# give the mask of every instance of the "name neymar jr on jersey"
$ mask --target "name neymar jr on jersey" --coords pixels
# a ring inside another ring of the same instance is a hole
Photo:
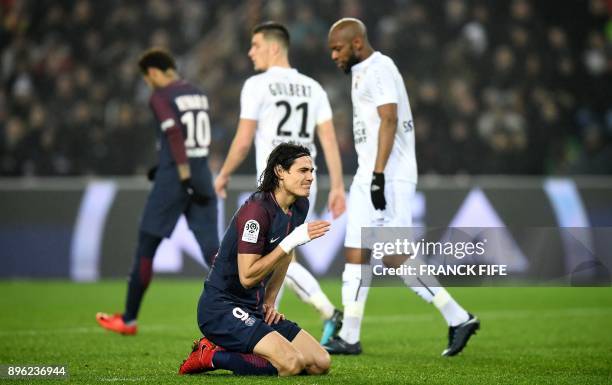
[[[180,111],[193,110],[209,110],[209,104],[207,96],[199,94],[192,94],[190,95],[183,95],[176,98],[176,105]]]

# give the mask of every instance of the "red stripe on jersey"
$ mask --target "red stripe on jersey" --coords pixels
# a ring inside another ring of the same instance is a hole
[[[188,162],[185,146],[184,144],[185,140],[181,128],[175,125],[165,131],[173,158],[176,164],[184,164]]]
[[[150,101],[150,106],[159,122],[164,122],[170,120],[174,121],[174,125],[164,130],[164,132],[168,139],[171,153],[176,164],[183,164],[187,163],[187,157],[184,143],[185,139],[181,127],[177,125],[178,119],[174,111],[171,106],[170,101],[160,91],[155,91],[152,95]]]

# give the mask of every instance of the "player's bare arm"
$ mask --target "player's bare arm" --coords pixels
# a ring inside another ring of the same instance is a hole
[[[385,104],[377,107],[377,111],[381,121],[379,132],[377,154],[375,164],[374,172],[379,173],[383,173],[393,147],[395,135],[397,130],[397,124],[398,120],[397,113],[397,104],[393,103]]]
[[[377,107],[377,112],[380,118],[379,132],[377,146],[377,152],[372,176],[371,195],[372,204],[376,210],[386,210],[385,185],[385,178],[384,171],[392,150],[396,133],[398,120],[397,115],[397,104],[389,103]]]
[[[248,119],[240,119],[237,130],[224,163],[214,183],[215,192],[222,198],[226,198],[226,187],[232,174],[244,160],[249,152],[252,145],[257,125],[257,121]]]
[[[284,319],[284,315],[276,310],[275,305],[276,299],[286,275],[289,264],[295,257],[295,251],[290,252],[291,257],[282,261],[273,272],[266,286],[263,306],[264,314],[264,321],[269,324],[277,323],[282,319]]]
[[[267,283],[266,288],[264,300],[264,304],[268,304],[274,306],[275,301],[283,281],[285,277],[288,266],[290,262],[295,256],[295,252],[292,251],[290,256],[291,257],[282,261],[273,272],[271,277]]]
[[[246,288],[251,288],[258,284],[285,260],[290,261],[292,255],[287,253],[279,247],[277,247],[266,255],[262,256],[258,254],[243,254],[239,253],[237,259],[240,283]]]
[[[330,175],[331,188],[328,197],[328,207],[334,219],[340,216],[346,210],[345,193],[345,189],[342,175],[342,166],[334,126],[332,120],[328,120],[317,125],[317,134],[323,150],[327,167]]]

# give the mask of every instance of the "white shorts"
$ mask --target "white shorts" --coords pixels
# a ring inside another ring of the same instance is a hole
[[[371,199],[370,190],[371,183],[362,183],[353,181],[350,188],[347,210],[347,227],[344,246],[351,248],[362,248],[361,235],[361,227],[408,227],[412,226],[412,202],[416,187],[415,183],[404,181],[386,181],[385,188],[386,209],[382,212],[374,209]]]

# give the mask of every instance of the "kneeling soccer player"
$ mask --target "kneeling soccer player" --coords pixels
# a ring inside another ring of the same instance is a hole
[[[330,356],[311,335],[276,311],[274,305],[277,294],[283,281],[295,247],[322,236],[329,230],[330,223],[325,221],[304,222],[308,211],[308,197],[314,170],[309,150],[302,146],[284,143],[277,146],[270,154],[257,191],[244,204],[236,213],[222,240],[218,254],[215,259],[198,306],[198,321],[200,329],[205,336],[195,343],[192,352],[180,367],[179,374],[192,374],[218,369],[225,369],[241,375],[270,375],[325,374],[330,366]]]

